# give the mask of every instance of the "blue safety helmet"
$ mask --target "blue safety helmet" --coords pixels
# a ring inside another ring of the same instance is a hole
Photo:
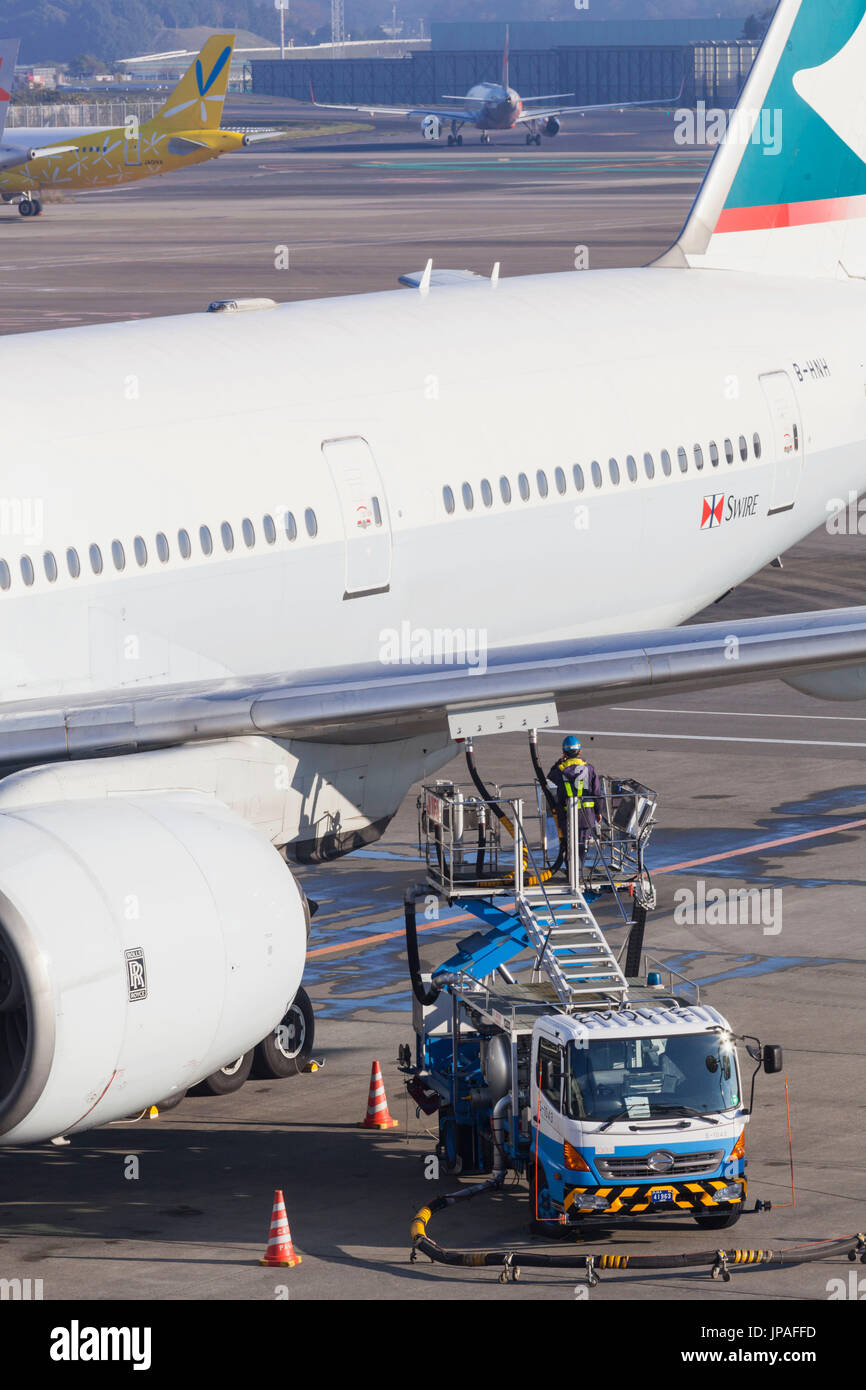
[[[563,739],[562,749],[564,754],[576,754],[580,752],[582,746],[581,741],[577,736],[571,735]]]

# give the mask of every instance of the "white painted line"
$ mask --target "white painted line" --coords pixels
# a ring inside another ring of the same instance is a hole
[[[656,733],[644,730],[637,731],[589,730],[582,727],[577,731],[581,738],[591,737],[632,738],[654,740],[661,739],[679,741],[719,742],[726,745],[735,744],[776,744],[788,747],[807,747],[866,748],[866,742],[846,742],[831,740],[820,741],[814,740],[796,740],[780,738],[737,737],[722,735],[685,734]]]
[[[726,717],[827,720],[841,722],[866,722],[866,716],[816,715],[808,714],[752,713],[745,711],[730,711],[656,708],[649,707],[631,706],[629,707],[611,707],[614,712],[623,712],[632,714],[636,712],[653,714],[702,715],[713,717]]]

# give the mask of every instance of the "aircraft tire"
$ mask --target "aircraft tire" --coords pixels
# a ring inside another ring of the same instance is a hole
[[[192,1094],[220,1096],[230,1094],[240,1089],[250,1075],[255,1051],[251,1049],[241,1057],[214,1072],[192,1089]]]
[[[252,1074],[257,1079],[283,1079],[300,1074],[312,1054],[314,1045],[315,1021],[312,1005],[305,990],[301,986],[280,1024],[254,1050]],[[287,1037],[281,1041],[282,1028],[289,1030]]]

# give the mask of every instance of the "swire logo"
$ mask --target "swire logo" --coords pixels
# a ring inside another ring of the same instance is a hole
[[[705,496],[703,500],[700,530],[711,529],[722,523],[725,494],[717,494],[710,496]]]

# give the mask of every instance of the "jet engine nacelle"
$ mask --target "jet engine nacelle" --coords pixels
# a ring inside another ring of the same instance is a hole
[[[0,812],[0,1144],[28,1144],[120,1119],[197,1082],[253,1047],[281,1020],[300,983],[306,954],[306,921],[301,891],[285,862],[261,832],[211,797],[191,793],[117,796],[20,806]]]
[[[550,138],[555,137],[559,132],[561,128],[561,123],[559,119],[553,116],[551,116],[546,119],[542,128],[542,134]]]
[[[432,115],[427,115],[422,119],[421,127],[424,138],[429,141],[436,141],[440,139],[442,128],[442,123],[438,116]]]

